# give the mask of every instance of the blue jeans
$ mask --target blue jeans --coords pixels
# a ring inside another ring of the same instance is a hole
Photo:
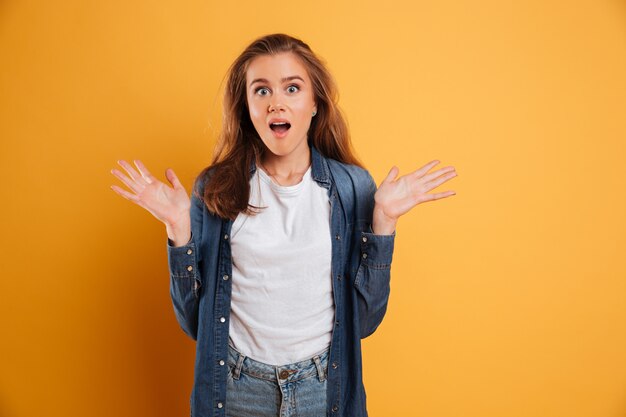
[[[326,397],[327,382],[326,378],[329,350],[306,360],[287,365],[279,366],[270,365],[257,361],[245,356],[229,345],[227,388],[225,411],[227,417],[316,417],[325,416],[327,404]]]

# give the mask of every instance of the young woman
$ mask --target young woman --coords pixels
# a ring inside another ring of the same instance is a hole
[[[338,107],[335,84],[322,62],[303,41],[280,33],[261,37],[248,46],[230,67],[225,90],[223,128],[212,163],[197,176],[190,198],[171,168],[165,174],[172,187],[157,180],[139,160],[135,161],[136,169],[124,160],[118,161],[128,175],[111,170],[132,192],[111,186],[119,194],[149,211],[166,225],[170,288],[175,314],[183,330],[197,342],[194,383],[191,398],[191,416],[275,416],[367,416],[365,390],[363,385],[360,340],[372,334],[384,318],[389,295],[390,271],[397,219],[418,204],[451,196],[455,192],[426,193],[457,175],[453,166],[427,172],[440,162],[435,160],[400,178],[395,166],[378,187],[353,154],[346,124]]]

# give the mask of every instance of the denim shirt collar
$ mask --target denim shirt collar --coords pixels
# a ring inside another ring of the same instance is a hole
[[[330,172],[327,161],[319,152],[313,145],[309,145],[311,154],[311,175],[314,180],[320,184],[326,184],[325,188],[329,188],[331,183]],[[249,171],[251,176],[256,170],[256,162],[253,160],[250,165]]]

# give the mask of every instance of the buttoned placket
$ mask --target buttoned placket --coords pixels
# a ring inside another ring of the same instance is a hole
[[[341,265],[336,265],[336,260],[341,259],[340,255],[341,251],[341,231],[338,226],[339,222],[337,220],[341,214],[339,211],[341,206],[337,201],[337,193],[336,186],[331,182],[328,188],[328,192],[330,205],[330,231],[332,240],[331,271],[331,278],[333,295],[335,310],[335,323],[332,330],[331,343],[329,354],[329,362],[339,356],[339,351],[340,347],[336,330],[340,322],[338,318],[341,313],[340,306],[342,305],[339,300],[340,296]],[[337,361],[333,361],[332,366],[328,368],[326,376],[328,380],[327,395],[327,410],[330,404],[330,411],[335,415],[339,410],[338,405],[340,401],[341,383],[340,374],[334,371],[338,366]],[[336,276],[337,282],[335,281]]]
[[[220,246],[219,265],[219,276],[223,278],[216,283],[216,297],[214,307],[214,317],[217,317],[217,322],[215,328],[215,348],[214,357],[218,358],[214,365],[214,374],[218,383],[214,384],[214,393],[216,400],[216,406],[220,415],[225,413],[224,409],[226,394],[226,386],[225,382],[227,377],[228,367],[223,365],[227,364],[228,352],[229,328],[231,293],[231,285],[232,267],[231,256],[230,233],[232,225],[232,220],[222,220],[222,237]]]

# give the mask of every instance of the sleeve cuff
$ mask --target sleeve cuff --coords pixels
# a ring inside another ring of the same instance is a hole
[[[168,237],[167,244],[168,262],[171,275],[177,277],[188,277],[190,278],[195,277],[195,270],[197,266],[195,244],[193,240],[193,233],[187,245],[176,247],[172,246],[173,243]]]
[[[389,235],[378,235],[373,233],[370,225],[369,232],[361,232],[361,252],[362,262],[364,262],[371,267],[380,268],[387,268],[391,265],[394,247],[396,233],[395,231]]]

